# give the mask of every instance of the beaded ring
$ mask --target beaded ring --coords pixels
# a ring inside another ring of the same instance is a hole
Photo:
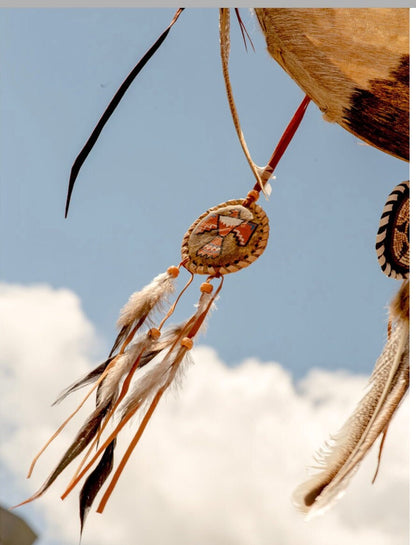
[[[409,181],[405,181],[397,185],[388,197],[381,216],[379,228],[376,239],[376,250],[379,264],[382,270],[387,276],[400,280],[408,279],[410,266],[410,242],[409,238],[410,218],[410,194]]]

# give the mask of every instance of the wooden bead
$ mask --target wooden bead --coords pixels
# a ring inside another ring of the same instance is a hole
[[[208,294],[212,293],[213,289],[213,285],[208,282],[203,282],[200,287],[200,291],[203,293],[207,293]]]
[[[160,337],[161,333],[159,329],[155,328],[151,328],[148,332],[149,338],[150,336],[153,340],[157,340]]]
[[[193,345],[193,341],[188,337],[184,337],[181,341],[181,346],[182,346],[188,349],[188,350],[192,349]]]
[[[177,278],[179,274],[179,268],[175,266],[171,266],[167,269],[167,273],[174,278]]]
[[[250,203],[256,202],[259,198],[259,192],[253,189],[249,191],[247,195],[246,200],[247,201]]]

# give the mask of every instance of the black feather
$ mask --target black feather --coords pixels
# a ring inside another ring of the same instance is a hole
[[[104,407],[97,407],[78,433],[75,439],[65,453],[56,467],[36,494],[37,497],[44,493],[52,484],[61,473],[90,443],[96,435],[100,425],[108,410],[110,405],[109,403]]]
[[[88,477],[85,482],[80,493],[79,502],[80,528],[80,535],[82,535],[84,523],[96,496],[111,472],[113,467],[114,457],[114,451],[116,444],[116,438],[106,448],[98,464]]]
[[[120,330],[116,339],[112,347],[110,352],[109,357],[112,357],[113,353],[118,349],[122,341],[127,335],[130,328],[126,325],[124,325]]]
[[[114,111],[129,87],[136,77],[162,44],[169,32],[173,23],[175,19],[145,54],[140,60],[127,77],[119,88],[107,107],[86,143],[75,160],[71,170],[67,195],[65,211],[65,217],[67,217],[69,206],[74,185],[79,172],[84,162],[88,156],[106,123]],[[178,14],[185,8],[181,8]]]

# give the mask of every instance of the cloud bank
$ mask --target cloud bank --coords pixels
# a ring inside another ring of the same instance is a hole
[[[353,479],[347,493],[329,513],[308,522],[293,507],[290,498],[294,488],[307,477],[305,467],[313,464],[313,455],[331,433],[335,433],[360,399],[368,378],[339,371],[330,372],[314,369],[299,383],[294,384],[290,372],[277,363],[248,359],[232,369],[220,360],[213,349],[201,346],[194,349],[193,364],[189,366],[180,386],[165,396],[128,465],[103,515],[90,512],[83,539],[83,545],[160,545],[304,545],[408,545],[408,401],[404,403],[389,429],[377,482],[371,486],[377,455],[376,447]],[[20,501],[37,489],[70,441],[82,418],[72,425],[44,453],[29,481],[24,478],[34,455],[76,404],[79,396],[51,409],[50,404],[62,389],[97,363],[91,355],[100,347],[94,329],[85,316],[77,296],[68,290],[55,290],[47,286],[17,286],[2,284],[0,288],[0,392],[1,406],[0,413],[2,481],[7,485],[0,493],[0,503],[9,506]],[[77,494],[62,502],[59,497],[72,474],[70,470],[64,474],[44,497],[18,511],[41,534],[37,545],[73,544],[78,542]],[[119,456],[134,431],[134,423],[119,444]]]

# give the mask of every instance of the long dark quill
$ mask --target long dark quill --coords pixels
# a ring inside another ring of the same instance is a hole
[[[65,218],[67,217],[72,193],[75,182],[79,172],[100,134],[106,123],[114,111],[129,87],[136,77],[162,44],[167,36],[171,28],[183,10],[185,8],[179,8],[176,12],[170,24],[151,47],[140,60],[127,77],[122,84],[110,102],[86,143],[77,157],[74,162],[71,171],[68,188],[65,211]]]
[[[110,474],[113,468],[114,458],[114,451],[117,439],[114,439],[107,447],[104,452],[103,455],[94,471],[88,476],[81,490],[79,500],[80,532],[80,536],[82,534],[85,521],[96,496]]]

